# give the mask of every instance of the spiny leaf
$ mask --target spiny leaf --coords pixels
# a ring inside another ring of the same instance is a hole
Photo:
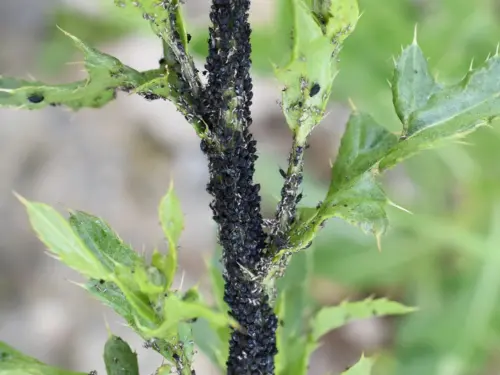
[[[169,190],[160,202],[159,211],[159,216],[162,227],[169,244],[169,250],[165,262],[164,273],[166,278],[167,288],[169,288],[173,281],[174,275],[177,268],[177,245],[184,228],[184,220],[181,207],[180,202],[174,191],[173,184],[171,184]]]
[[[66,35],[72,39],[75,44],[84,54],[85,68],[88,73],[88,79],[67,84],[53,85],[48,85],[42,82],[22,80],[0,76],[0,107],[9,107],[33,109],[39,109],[50,105],[52,106],[63,105],[71,109],[76,110],[86,107],[91,108],[100,108],[116,97],[116,90],[123,90],[128,91],[142,87],[138,92],[148,97],[158,95],[164,98],[168,97],[168,89],[166,85],[166,78],[162,78],[165,82],[164,86],[156,85],[152,87],[147,85],[148,81],[165,75],[164,71],[157,70],[144,72],[139,72],[123,64],[116,58],[88,46],[79,39],[64,31]]]
[[[312,336],[315,341],[319,340],[323,335],[352,321],[360,319],[390,315],[399,315],[414,312],[414,308],[405,306],[397,302],[391,301],[384,298],[379,299],[367,299],[356,302],[351,302],[343,301],[340,305],[336,306],[322,308],[314,317],[311,323]]]
[[[104,348],[104,359],[106,370],[108,375],[139,375],[138,363],[137,358],[137,354],[131,350],[130,346],[122,339],[120,337],[112,335],[107,341]]]
[[[31,202],[17,195],[18,198],[26,207],[31,225],[40,239],[54,256],[70,267],[88,277],[99,279],[109,280],[111,276],[110,270],[104,265],[96,254],[88,248],[64,218],[55,210],[51,207],[41,203]]]
[[[352,0],[332,0],[326,13],[329,15],[328,19],[318,20],[318,17],[303,0],[289,0],[293,15],[294,22],[293,29],[293,49],[290,62],[284,67],[275,67],[275,73],[278,79],[285,85],[282,96],[283,110],[289,126],[294,133],[299,144],[305,144],[306,138],[323,117],[331,92],[333,81],[338,71],[336,64],[337,56],[343,41],[354,28],[358,17],[357,2]],[[335,11],[335,14],[330,15],[329,11]]]
[[[0,341],[0,375],[88,375],[88,372],[86,373],[59,369],[45,364],[31,357],[25,355],[5,343]]]
[[[368,358],[363,355],[362,356],[358,362],[353,366],[349,369],[342,373],[342,375],[370,375],[371,373],[374,362],[374,360],[370,358]]]
[[[375,170],[378,163],[397,142],[397,137],[381,126],[369,115],[355,111],[351,115],[342,138],[337,158],[332,169],[332,180],[325,200],[315,208],[306,207],[299,209],[299,216],[290,233],[293,246],[297,249],[303,248],[312,241],[316,233],[321,227],[325,220],[332,217],[339,217],[354,225],[361,227],[364,231],[379,236],[386,230],[388,222],[385,210],[388,200],[380,184],[376,181]]]
[[[410,157],[422,150],[433,148],[451,140],[459,140],[480,127],[488,124],[500,114],[500,81],[496,78],[500,76],[500,56],[494,56],[488,60],[477,69],[469,71],[465,77],[459,83],[433,91],[426,103],[417,108],[408,116],[407,125],[401,136],[401,141],[391,149],[388,153],[380,162],[380,169],[385,170]],[[403,73],[401,80],[408,79]],[[415,49],[419,47],[412,44],[411,49]]]
[[[392,82],[392,88],[394,105],[396,112],[405,128],[407,128],[408,119],[411,114],[425,105],[433,92],[440,88],[429,71],[427,61],[415,40],[410,46],[403,50],[402,54],[397,61]]]

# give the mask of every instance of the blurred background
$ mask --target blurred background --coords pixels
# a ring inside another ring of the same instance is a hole
[[[85,110],[75,113],[56,108],[33,112],[0,109],[0,338],[26,353],[54,365],[85,371],[95,369],[104,374],[101,351],[107,336],[105,321],[114,332],[127,338],[138,352],[144,374],[152,373],[162,360],[143,347],[114,314],[67,280],[79,281],[78,276],[48,256],[30,229],[24,211],[11,192],[64,209],[80,209],[105,218],[135,249],[150,252],[155,246],[164,247],[156,208],[172,177],[182,201],[187,223],[180,249],[184,288],[199,282],[209,296],[205,264],[216,248],[215,231],[208,205],[210,199],[205,190],[207,168],[195,133],[169,102],[147,102],[138,97],[123,95],[102,110]],[[362,353],[379,353],[378,375],[487,375],[500,374],[500,127],[496,126],[469,136],[467,145],[454,145],[413,158],[383,177],[389,199],[415,213],[411,215],[390,208],[391,229],[382,242],[382,254],[377,251],[375,239],[339,221],[332,221],[323,231],[312,249],[315,267],[311,285],[311,303],[327,305],[371,295],[386,296],[419,307],[419,312],[397,319],[374,319],[357,322],[327,335],[311,364],[310,374],[339,373]],[[473,59],[476,66],[493,52],[500,40],[500,2],[496,0],[359,0],[363,13],[356,30],[344,46],[329,115],[313,135],[307,157],[303,204],[314,204],[322,198],[330,179],[329,159],[334,160],[348,114],[347,98],[351,98],[359,109],[370,112],[379,122],[395,132],[400,129],[393,110],[388,82],[392,75],[393,59],[413,37],[414,25],[418,24],[418,38],[431,66],[442,82],[455,82],[464,75]],[[0,5],[0,74],[30,77],[55,83],[80,79],[82,71],[81,58],[57,25],[137,69],[155,69],[162,48],[142,19],[131,17],[127,10],[115,8],[110,0],[1,0]],[[281,0],[253,0],[254,132],[259,142],[258,180],[262,183],[265,215],[272,216],[282,181],[277,168],[285,166],[290,138],[277,102],[281,89],[272,76],[270,61],[282,62],[289,36],[282,33]],[[192,40],[190,45],[201,67],[205,52],[209,4],[207,0],[184,0]],[[217,373],[206,358],[199,354],[197,366],[200,375]]]

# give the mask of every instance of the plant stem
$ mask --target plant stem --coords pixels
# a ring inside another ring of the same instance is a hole
[[[266,235],[263,230],[263,221],[260,211],[260,186],[253,181],[256,157],[256,143],[249,130],[251,122],[250,108],[252,96],[252,83],[249,72],[251,63],[250,28],[248,21],[249,0],[213,0],[210,16],[213,25],[210,29],[209,50],[206,66],[208,73],[208,84],[203,97],[204,118],[212,135],[202,140],[201,146],[209,161],[210,179],[207,190],[215,198],[211,205],[219,230],[219,240],[223,250],[225,289],[225,300],[231,309],[230,313],[240,324],[243,329],[232,332],[227,363],[227,373],[231,375],[260,374],[274,374],[274,357],[277,352],[276,339],[277,319],[269,302],[269,298],[261,283],[267,267],[265,258]]]

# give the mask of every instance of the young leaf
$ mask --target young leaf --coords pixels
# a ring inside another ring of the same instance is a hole
[[[146,84],[152,79],[166,73],[158,70],[145,72],[139,72],[123,64],[119,60],[86,45],[79,39],[69,33],[64,32],[84,54],[85,66],[88,73],[88,79],[67,84],[53,85],[48,85],[42,82],[36,81],[19,80],[0,76],[0,107],[9,107],[33,109],[39,109],[50,105],[52,106],[63,105],[71,109],[76,110],[86,107],[91,108],[100,108],[116,97],[116,90],[130,91]],[[147,86],[137,92],[146,96],[157,95],[168,98],[168,89],[164,84],[163,87],[156,86],[152,88]]]
[[[299,145],[305,144],[307,137],[316,125],[322,120],[330,95],[333,81],[337,73],[336,60],[343,41],[354,28],[358,16],[357,3],[352,0],[334,0],[330,2],[331,7],[325,12],[329,15],[328,19],[319,20],[317,16],[303,0],[289,0],[293,16],[293,49],[291,58],[288,64],[281,68],[275,67],[275,73],[280,82],[285,86],[282,96],[283,111],[290,129],[292,130]],[[335,14],[330,12],[335,10]]]
[[[88,375],[88,373],[70,371],[56,368],[45,364],[31,357],[25,355],[5,343],[0,341],[0,375]]]
[[[179,323],[189,321],[198,318],[204,318],[211,324],[221,327],[229,325],[237,326],[236,322],[226,314],[217,312],[200,302],[192,302],[184,301],[174,294],[169,294],[164,300],[163,307],[164,319],[160,326],[153,329],[149,329],[146,327],[140,327],[141,330],[146,336],[153,337],[163,338],[168,340],[176,334],[176,329]]]
[[[86,245],[101,261],[111,272],[114,268],[115,263],[122,264],[128,266],[132,266],[141,259],[138,253],[133,250],[129,245],[124,244],[122,240],[105,221],[100,218],[81,211],[75,211],[70,213],[69,222],[74,231],[76,231]]]
[[[174,275],[177,268],[177,245],[182,232],[184,228],[184,221],[182,212],[180,202],[174,191],[173,184],[171,184],[169,190],[160,202],[159,211],[159,216],[162,227],[169,244],[169,251],[164,263],[165,263],[164,271],[167,281],[167,288],[169,288],[173,281]]]
[[[379,166],[382,171],[388,169],[422,150],[429,149],[450,141],[462,138],[481,127],[487,125],[500,114],[500,81],[494,78],[500,76],[500,57],[496,54],[476,69],[470,70],[460,82],[451,86],[435,89],[427,101],[423,105],[423,95],[419,100],[420,107],[415,109],[408,117],[406,126],[401,137],[401,141],[393,147],[381,161]],[[397,103],[403,101],[397,96],[393,102]],[[406,49],[419,49],[415,44]],[[419,80],[425,80],[423,73]],[[401,95],[398,90],[395,94]],[[406,77],[402,72],[402,77]]]
[[[137,358],[137,354],[131,350],[130,346],[122,339],[120,337],[112,335],[110,336],[105,345],[104,352],[104,359],[106,370],[108,375],[139,375],[138,363]]]
[[[363,355],[362,356],[358,362],[353,366],[341,374],[344,375],[370,375],[371,373],[374,362],[374,360],[370,358],[368,358]]]
[[[40,239],[54,256],[70,267],[88,277],[98,279],[108,280],[111,276],[110,272],[95,253],[87,248],[85,244],[64,218],[55,210],[51,207],[41,203],[31,202],[18,195],[18,198],[26,207],[31,225]]]
[[[356,302],[342,302],[339,306],[326,307],[322,308],[314,317],[311,323],[312,335],[313,340],[317,341],[325,334],[330,331],[340,327],[354,320],[390,315],[400,315],[414,312],[414,308],[405,306],[397,302],[391,301],[384,298],[379,299],[367,299]]]

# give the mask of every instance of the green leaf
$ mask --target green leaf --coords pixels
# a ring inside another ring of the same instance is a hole
[[[194,341],[199,349],[211,360],[214,365],[218,366],[221,370],[225,370],[228,355],[229,339],[230,336],[227,337],[227,341],[222,342],[220,337],[211,325],[205,320],[198,320],[192,324]],[[227,350],[223,350],[224,346]],[[228,333],[229,329],[227,329]]]
[[[171,294],[165,297],[163,304],[164,319],[159,327],[152,329],[145,327],[140,327],[141,331],[149,337],[154,337],[168,339],[175,335],[177,327],[180,322],[184,322],[199,318],[205,319],[211,324],[221,327],[231,325],[236,327],[237,323],[225,313],[217,312],[200,302],[194,302],[184,301],[175,294]]]
[[[402,133],[400,142],[392,148],[380,162],[380,169],[385,170],[410,157],[422,150],[429,149],[443,144],[452,140],[459,140],[480,127],[487,125],[500,114],[500,81],[494,78],[500,76],[500,58],[496,55],[490,58],[478,68],[470,71],[459,83],[434,91],[425,104],[410,114],[407,121],[407,126]],[[417,45],[413,45],[407,48],[416,49]],[[396,97],[395,102],[401,100]]]
[[[31,225],[40,239],[54,256],[70,267],[86,276],[91,278],[109,280],[111,276],[110,270],[106,268],[97,255],[87,247],[77,234],[63,217],[55,210],[51,207],[41,203],[31,202],[18,195],[16,196],[26,207]]]
[[[323,224],[326,219],[333,217],[339,217],[352,224],[361,227],[363,231],[379,236],[386,231],[388,222],[385,210],[388,200],[380,184],[376,181],[377,165],[380,160],[397,142],[397,137],[381,126],[369,115],[355,111],[351,115],[342,138],[337,158],[332,169],[332,180],[325,200],[315,208],[300,208],[298,218],[290,233],[293,245],[296,249],[302,249],[310,243]]]
[[[307,374],[309,359],[312,353],[316,349],[317,344],[309,339],[305,332],[306,324],[305,316],[309,314],[308,307],[311,305],[308,299],[309,295],[310,279],[312,275],[311,251],[298,253],[291,261],[286,270],[285,276],[277,284],[279,297],[275,311],[278,317],[279,321],[277,332],[277,341],[278,353],[275,358],[276,374]]]
[[[368,358],[363,355],[362,356],[358,362],[353,366],[349,369],[342,373],[342,375],[370,375],[371,373],[374,362],[374,360],[370,358]]]
[[[72,371],[59,369],[45,364],[31,357],[25,355],[5,343],[0,341],[0,375],[88,375],[88,373],[78,372],[74,372]]]
[[[400,315],[414,312],[415,308],[405,306],[397,302],[391,301],[385,298],[375,299],[371,298],[356,302],[343,302],[337,306],[322,308],[314,317],[311,323],[312,336],[315,341],[319,340],[322,336],[330,331],[347,324],[354,320],[390,315]]]
[[[38,109],[49,106],[63,105],[72,109],[77,110],[85,107],[98,108],[103,106],[115,98],[117,90],[130,91],[147,84],[148,81],[166,74],[159,70],[139,72],[123,64],[117,59],[88,46],[75,36],[63,31],[84,54],[85,68],[88,73],[88,79],[67,84],[53,85],[48,85],[42,82],[22,80],[0,76],[0,107],[9,107],[33,109]],[[136,92],[146,95],[153,94],[168,97],[168,90],[165,77],[165,85],[161,87],[157,86],[153,88],[146,86]]]
[[[169,251],[165,263],[164,271],[167,282],[167,288],[169,288],[172,283],[177,267],[177,244],[184,228],[184,220],[181,207],[180,202],[174,191],[173,184],[171,184],[168,192],[162,199],[159,206],[159,216],[162,227],[169,244]]]
[[[116,263],[122,264],[128,266],[132,266],[141,259],[138,253],[133,250],[129,245],[124,244],[123,240],[119,237],[107,223],[100,218],[81,211],[74,211],[70,213],[69,222],[74,231],[76,231],[86,245],[100,260],[106,268],[112,271]]]
[[[399,117],[405,128],[407,128],[409,116],[415,111],[423,107],[427,102],[432,93],[438,90],[439,87],[429,71],[427,61],[415,40],[414,43],[405,49],[397,61],[392,82],[392,89],[394,106]]]
[[[93,279],[82,285],[89,293],[109,307],[113,309],[114,311],[125,319],[129,325],[134,326],[134,315],[132,307],[121,290],[115,283],[102,280],[95,280]]]
[[[108,375],[139,375],[138,363],[137,358],[137,354],[131,350],[130,346],[122,339],[120,337],[112,335],[110,336],[105,345],[104,352],[104,359],[106,370]]]
[[[293,47],[291,59],[285,66],[279,68],[275,66],[275,73],[278,79],[284,86],[282,97],[283,111],[289,126],[300,145],[305,144],[307,137],[313,129],[322,119],[331,93],[333,81],[338,71],[336,64],[336,60],[343,41],[354,28],[358,15],[357,5],[355,1],[349,0],[332,0],[331,5],[336,14],[329,16],[328,20],[319,21],[318,17],[303,0],[289,0],[288,4],[291,8],[293,16]]]

